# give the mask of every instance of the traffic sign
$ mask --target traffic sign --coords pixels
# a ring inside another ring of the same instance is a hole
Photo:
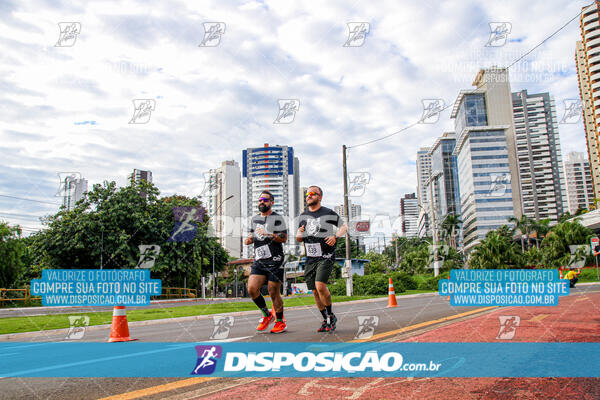
[[[592,237],[591,240],[591,247],[592,253],[595,257],[596,256],[599,254],[600,254],[600,239],[597,237]]]

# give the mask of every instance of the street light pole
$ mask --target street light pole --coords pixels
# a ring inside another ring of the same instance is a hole
[[[343,155],[343,169],[344,191],[344,209],[346,224],[348,228],[345,237],[345,252],[346,258],[344,267],[346,278],[346,296],[352,296],[353,292],[353,284],[352,269],[350,236],[349,232],[350,228],[349,209],[348,193],[347,156],[347,149],[346,145],[342,145]]]
[[[216,286],[215,265],[215,250],[213,246],[212,251],[212,281],[213,279],[212,288],[212,297],[215,298],[216,292]],[[212,216],[215,217],[218,212],[223,204],[228,200],[234,197],[234,195],[229,196],[223,200],[221,202],[215,210],[215,211]]]

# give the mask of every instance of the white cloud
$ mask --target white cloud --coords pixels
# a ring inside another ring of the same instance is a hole
[[[321,5],[275,1],[250,1],[235,5],[219,2],[150,2],[133,0],[58,6],[32,0],[4,4],[0,47],[0,141],[4,143],[0,165],[8,173],[0,194],[54,200],[55,172],[78,170],[93,184],[108,179],[122,183],[133,168],[149,168],[163,193],[197,194],[202,188],[202,173],[228,159],[240,161],[242,149],[268,143],[293,145],[300,161],[302,185],[318,183],[326,190],[325,203],[332,207],[342,202],[341,146],[358,144],[392,133],[420,119],[423,98],[442,98],[449,105],[461,89],[468,89],[479,67],[509,64],[575,15],[587,2],[540,1],[491,3],[477,2],[395,2],[346,4],[340,1]],[[364,196],[356,200],[366,214],[387,213],[396,216],[400,197],[416,190],[415,158],[418,147],[430,145],[443,132],[454,128],[447,109],[436,124],[422,124],[385,140],[349,151],[349,171],[367,171],[373,176]],[[512,90],[548,91],[556,98],[558,119],[562,116],[563,99],[579,97],[574,62],[574,43],[580,36],[577,20],[511,69]],[[582,124],[559,126],[563,153],[586,150]],[[512,23],[511,41],[501,48],[484,48],[489,35],[488,22],[505,21]],[[274,125],[278,98],[300,99],[300,111],[291,125]],[[54,47],[59,35],[58,22],[81,22],[81,33],[73,47]],[[348,36],[347,22],[369,22],[371,29],[362,47],[342,47]],[[218,47],[198,47],[204,36],[203,22],[225,22],[226,30]],[[155,99],[156,108],[147,124],[132,125],[133,99]],[[0,199],[0,211],[39,215],[35,204]],[[32,221],[7,218],[31,227]]]

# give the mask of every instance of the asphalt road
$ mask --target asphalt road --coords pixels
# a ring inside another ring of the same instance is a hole
[[[413,334],[468,318],[467,316],[442,322],[441,319],[480,309],[476,307],[451,307],[446,299],[433,293],[411,297],[398,296],[398,308],[386,308],[387,299],[334,304],[334,311],[338,317],[338,329],[333,333],[319,333],[315,330],[320,326],[321,318],[315,306],[289,309],[285,313],[289,331],[282,334],[256,333],[255,329],[260,316],[258,312],[248,312],[231,315],[234,319],[226,341],[261,342],[314,342],[325,341],[329,342],[350,341],[355,339],[359,326],[357,317],[376,316],[380,320],[373,338],[379,340],[389,340]],[[166,398],[167,394],[174,399],[185,399],[187,390],[196,397],[212,394],[221,387],[245,384],[246,380],[232,379],[207,380],[202,377],[192,381],[187,378],[5,378],[0,378],[0,399],[98,399],[161,385],[171,390],[140,392],[125,398],[140,398],[151,399]],[[209,341],[215,327],[212,315],[200,320],[156,324],[145,326],[130,327],[131,337],[141,341],[197,342]],[[65,341],[66,329],[64,333],[50,335],[46,334],[15,340],[20,342]],[[82,341],[99,342],[106,341],[109,335],[108,329],[86,331]],[[572,290],[572,294],[600,290],[600,284],[580,286]],[[399,332],[403,328],[416,326],[424,327],[405,333]]]

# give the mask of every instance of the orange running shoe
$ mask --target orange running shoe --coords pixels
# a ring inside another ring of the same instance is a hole
[[[261,332],[264,331],[275,318],[275,316],[271,313],[268,317],[264,317],[264,316],[259,320],[259,324],[256,330]]]
[[[287,326],[285,322],[283,321],[276,321],[275,325],[274,326],[271,330],[270,332],[273,333],[281,333],[286,331],[287,330]]]

